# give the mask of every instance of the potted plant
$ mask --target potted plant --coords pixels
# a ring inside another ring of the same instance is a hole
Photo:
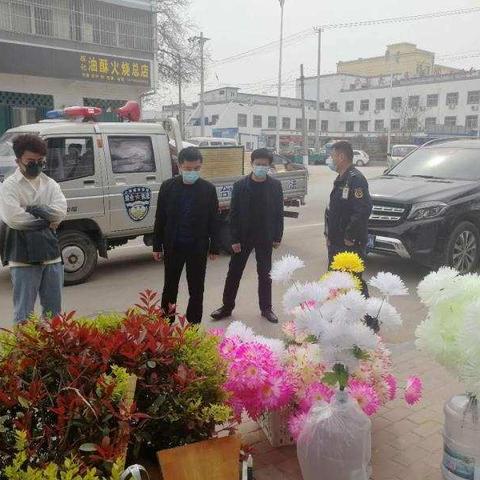
[[[465,392],[460,392],[445,402],[444,451],[442,466],[444,478],[455,479],[473,478],[480,462],[480,428],[478,402],[480,395],[480,319],[479,315],[480,303],[480,276],[476,274],[462,275],[457,271],[447,267],[443,267],[429,275],[418,285],[418,295],[428,310],[426,318],[416,329],[417,347],[428,354],[452,373],[465,385]]]

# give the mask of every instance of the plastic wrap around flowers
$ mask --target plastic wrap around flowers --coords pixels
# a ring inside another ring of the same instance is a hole
[[[396,275],[382,272],[370,280],[369,285],[379,291],[379,297],[366,298],[360,293],[361,283],[355,274],[363,272],[364,266],[359,256],[353,253],[341,253],[334,258],[331,271],[315,282],[300,283],[292,280],[296,271],[306,265],[298,257],[287,256],[274,264],[271,274],[273,281],[290,285],[284,295],[283,302],[284,311],[294,318],[283,326],[285,342],[257,336],[240,322],[235,322],[226,330],[220,351],[229,364],[229,378],[225,387],[231,394],[231,403],[238,416],[244,408],[251,417],[256,418],[263,412],[280,408],[288,404],[292,410],[290,428],[293,435],[297,437],[312,406],[319,401],[330,402],[337,388],[348,391],[367,415],[374,415],[381,406],[397,397],[397,380],[393,375],[390,354],[376,334],[363,322],[366,314],[377,320],[383,329],[401,326],[401,317],[389,300],[391,296],[408,294],[403,281]],[[413,404],[420,400],[422,384],[418,378],[411,377],[407,380],[404,397],[408,404]]]

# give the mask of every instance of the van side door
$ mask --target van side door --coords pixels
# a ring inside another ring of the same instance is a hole
[[[162,178],[162,173],[156,159],[156,135],[136,133],[132,134],[122,133],[120,134],[104,134],[103,138],[106,160],[108,184],[108,208],[110,220],[110,229],[114,235],[123,232],[136,235],[147,233],[152,230],[155,218],[154,206]]]

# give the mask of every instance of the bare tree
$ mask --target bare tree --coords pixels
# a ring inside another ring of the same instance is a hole
[[[398,106],[395,110],[399,116],[400,122],[400,132],[404,135],[410,137],[423,129],[423,125],[425,108],[421,104],[419,98],[415,96],[413,96],[402,98],[402,104]]]

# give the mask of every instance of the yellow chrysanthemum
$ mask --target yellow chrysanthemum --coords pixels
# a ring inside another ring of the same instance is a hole
[[[362,291],[362,283],[360,279],[356,276],[352,274],[351,275],[353,280],[355,284],[355,289],[359,291]]]
[[[351,252],[344,252],[338,254],[335,256],[331,265],[332,270],[348,272],[353,273],[362,273],[365,269],[364,264],[362,260],[358,254]]]

